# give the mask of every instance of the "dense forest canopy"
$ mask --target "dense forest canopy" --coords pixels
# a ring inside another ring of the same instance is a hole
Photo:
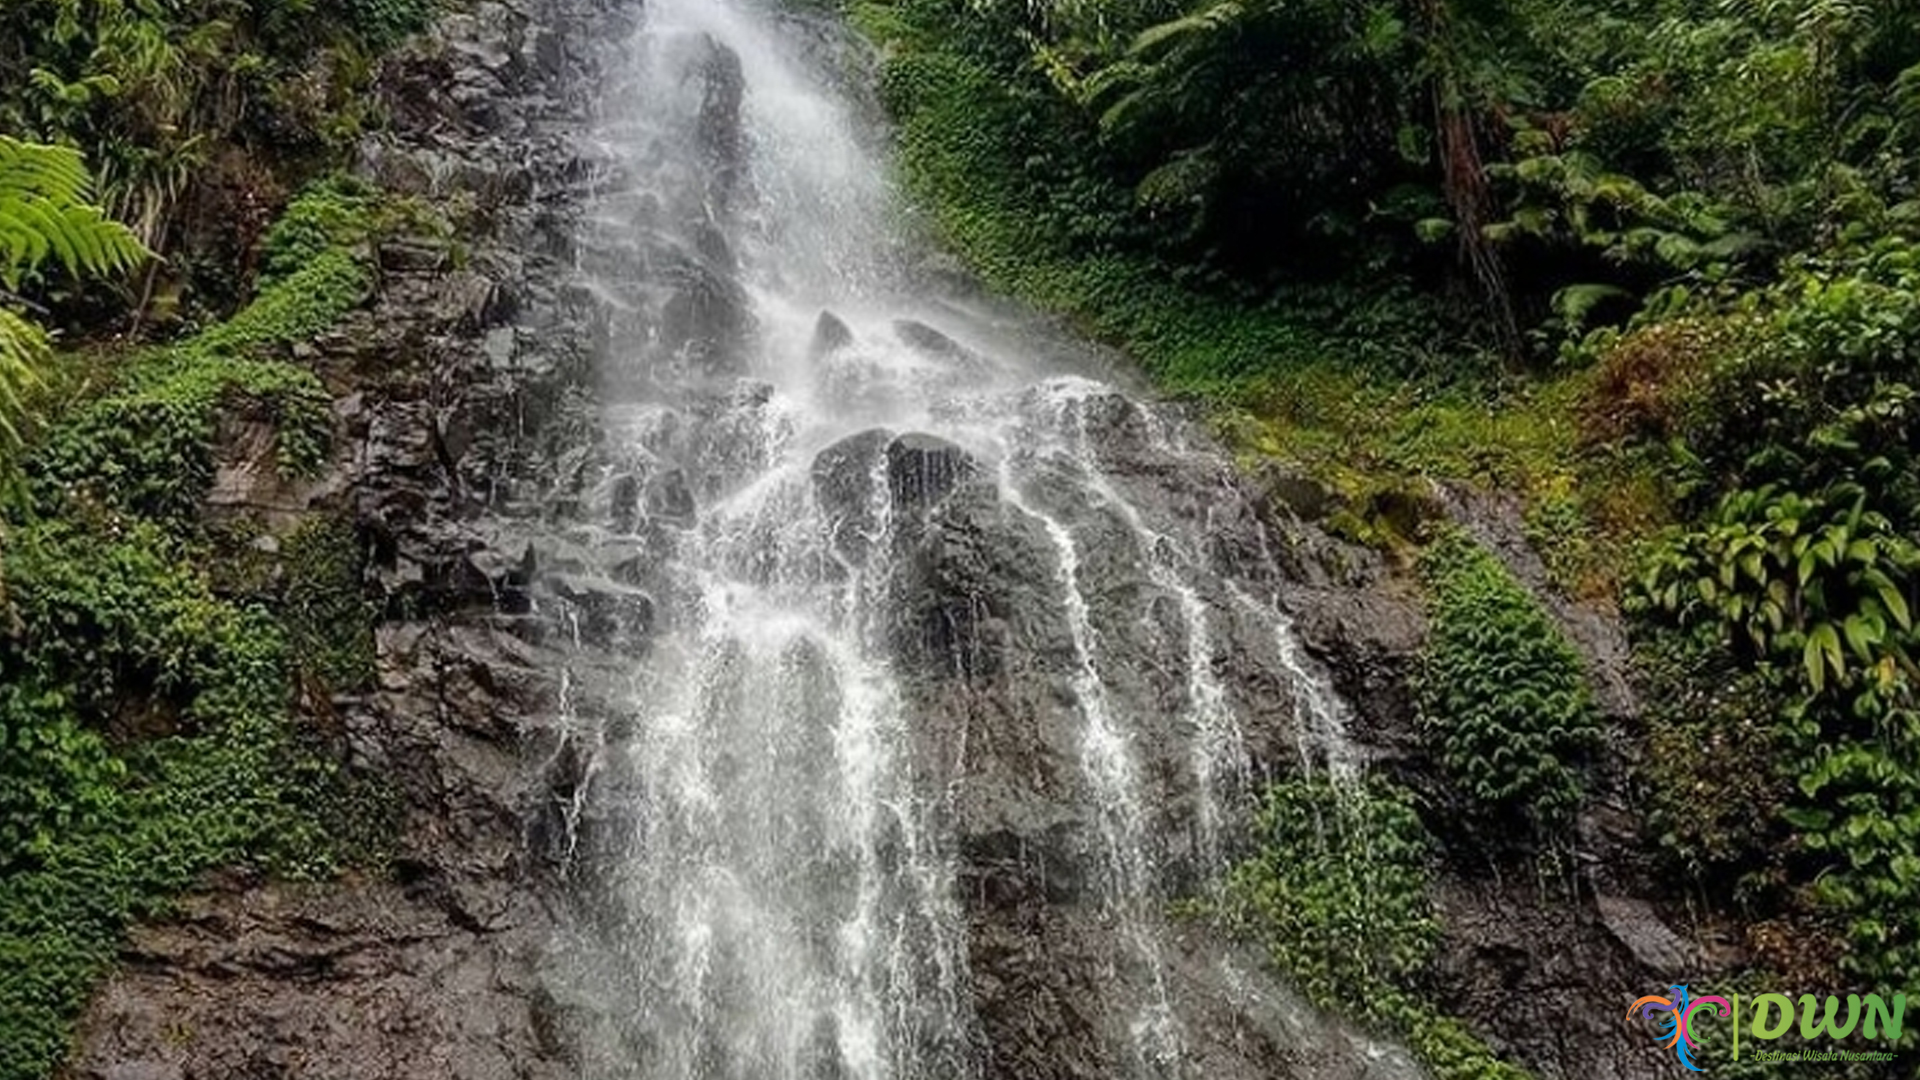
[[[1399,269],[1429,282],[1451,273],[1476,287],[1493,323],[1532,331],[1551,315],[1576,324],[1604,303],[1614,315],[1660,284],[1756,279],[1788,254],[1910,217],[1920,113],[1920,13],[1896,1],[1673,0],[1659,3],[1397,2],[1234,0],[1216,4],[991,2],[971,4],[962,20],[973,58],[1018,86],[1040,75],[1064,109],[1044,113],[1052,150],[1022,164],[1073,241],[1132,245],[1256,290],[1280,280],[1327,280]]]

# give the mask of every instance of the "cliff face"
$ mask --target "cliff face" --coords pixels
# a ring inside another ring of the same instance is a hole
[[[712,376],[727,375],[744,304],[737,282],[709,272],[647,282],[617,305],[581,282],[582,215],[611,166],[588,141],[608,50],[626,39],[638,10],[614,0],[515,0],[475,5],[390,62],[381,87],[391,129],[364,145],[358,170],[387,189],[458,207],[463,235],[386,244],[376,299],[300,354],[334,392],[338,456],[324,479],[294,487],[279,482],[246,424],[234,424],[208,514],[258,513],[283,530],[316,513],[349,514],[366,545],[369,585],[382,603],[376,685],[363,696],[312,704],[308,721],[351,768],[378,776],[397,795],[400,823],[388,866],[327,883],[216,881],[168,920],[139,928],[85,1018],[70,1074],[119,1080],[243,1076],[574,1077],[618,1056],[586,997],[556,998],[552,943],[620,931],[602,886],[627,821],[584,794],[597,740],[618,737],[622,673],[654,627],[649,537],[692,514],[704,478],[677,468],[627,473],[599,429],[594,396],[628,376],[600,365],[608,344],[644,320]],[[899,474],[898,509],[919,515],[898,556],[901,621],[894,646],[906,662],[930,771],[968,747],[956,815],[978,1057],[995,1078],[1111,1077],[1110,1035],[1131,1020],[1110,997],[1113,956],[1126,948],[1073,869],[1097,824],[1075,813],[1072,635],[1046,573],[1050,542],[1032,519],[1010,513],[947,446],[888,436],[841,452],[889,456],[853,465],[852,478]],[[1502,1050],[1552,1076],[1650,1076],[1658,1059],[1620,1036],[1616,1011],[1685,959],[1675,938],[1633,894],[1630,806],[1613,789],[1585,825],[1584,899],[1567,901],[1498,879],[1478,851],[1449,846],[1436,898],[1449,928],[1438,992]],[[1087,405],[1094,454],[1130,499],[1155,519],[1208,520],[1220,564],[1258,568],[1352,707],[1354,753],[1418,786],[1435,784],[1406,689],[1424,629],[1407,581],[1376,556],[1329,539],[1300,518],[1313,493],[1278,486],[1269,494],[1148,446],[1140,413],[1118,396]],[[1194,929],[1164,958],[1200,1062],[1222,1075],[1378,1076],[1377,1047],[1283,994],[1253,995],[1221,973],[1260,965]],[[1113,668],[1125,695],[1174,707],[1182,692],[1176,613],[1140,568],[1115,561],[1135,540],[1092,513],[1073,526],[1100,539],[1083,590],[1128,661]],[[1293,689],[1273,679],[1260,624],[1232,619],[1222,680],[1247,718],[1247,744],[1261,772],[1290,769],[1302,735]],[[702,63],[700,126],[721,202],[738,182],[738,61],[717,50]],[[764,403],[711,388],[690,394],[681,456],[725,463],[727,419]],[[1556,612],[1588,654],[1615,722],[1632,722],[1612,630],[1588,612]],[[1156,803],[1178,833],[1196,834],[1196,806],[1166,779],[1182,770],[1168,743],[1150,745],[1145,771],[1170,790]],[[1482,503],[1447,506],[1524,571],[1527,555],[1512,523]],[[1231,610],[1225,584],[1209,580],[1207,601]]]
[[[85,1077],[334,1076],[554,1077],[567,1075],[565,1046],[534,969],[556,914],[556,898],[525,824],[543,801],[524,762],[534,730],[559,699],[543,620],[526,615],[524,548],[501,547],[497,530],[542,518],[555,467],[553,431],[587,372],[579,327],[564,291],[576,183],[584,174],[573,141],[590,108],[594,44],[630,17],[607,3],[529,0],[474,5],[389,62],[379,90],[394,123],[364,146],[359,171],[388,189],[451,207],[472,229],[462,237],[402,239],[380,250],[377,298],[295,355],[321,375],[335,396],[335,461],[320,481],[289,486],[275,478],[268,441],[244,423],[233,423],[206,513],[262,516],[280,533],[313,514],[348,514],[356,524],[385,615],[378,629],[378,680],[364,696],[310,704],[305,722],[349,767],[372,774],[397,795],[402,814],[389,871],[312,884],[225,880],[184,901],[175,917],[137,929],[83,1022],[69,1073]]]

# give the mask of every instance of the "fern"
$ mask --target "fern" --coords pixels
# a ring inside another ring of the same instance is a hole
[[[1247,14],[1245,7],[1236,0],[1223,0],[1211,7],[1149,28],[1134,38],[1130,51],[1135,57],[1145,57],[1164,52],[1197,35],[1211,34],[1230,27],[1242,20]]]
[[[33,322],[4,306],[0,306],[0,445],[18,441],[18,433],[12,419],[23,411],[25,394],[38,384],[38,372],[51,350],[45,331]]]
[[[79,152],[70,149],[22,142],[0,135],[0,282],[10,292],[51,259],[75,275],[103,276],[130,270],[150,254],[127,227],[112,220],[89,200],[93,183]],[[45,331],[17,311],[0,302],[0,443],[18,442],[17,419],[25,408],[25,396],[38,381],[38,372],[52,349]]]
[[[52,258],[76,276],[106,276],[131,270],[150,254],[127,227],[112,220],[91,200],[92,179],[78,150],[28,143],[0,135],[0,283],[16,291],[23,280]]]

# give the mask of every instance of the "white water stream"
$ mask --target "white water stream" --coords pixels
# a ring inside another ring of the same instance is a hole
[[[1231,619],[1252,617],[1270,626],[1268,663],[1292,689],[1303,754],[1347,768],[1340,705],[1307,662],[1272,599],[1209,576],[1208,523],[1138,504],[1093,432],[1118,399],[1113,388],[1059,368],[1046,348],[1001,316],[928,294],[901,270],[912,254],[885,168],[854,107],[821,70],[834,53],[805,27],[738,0],[647,0],[643,29],[608,90],[596,139],[612,177],[586,230],[603,255],[583,266],[612,317],[603,431],[616,452],[643,464],[672,512],[655,513],[657,631],[635,661],[618,735],[596,734],[587,783],[618,775],[624,833],[603,871],[616,929],[574,950],[571,992],[609,1020],[582,1066],[587,1075],[697,1080],[945,1080],[977,1074],[978,1054],[953,816],[968,773],[963,740],[935,783],[916,753],[916,721],[895,641],[898,595],[902,484],[945,490],[944,452],[1045,537],[1046,579],[1071,641],[1062,685],[1078,722],[1077,797],[1087,800],[1089,900],[1126,945],[1113,970],[1136,997],[1119,1059],[1142,1078],[1190,1075],[1189,1052],[1166,975],[1167,852],[1187,850],[1202,873],[1219,869],[1252,792],[1253,773],[1236,695],[1219,674]],[[1118,693],[1115,606],[1090,599],[1089,560],[1130,564],[1140,590],[1169,599],[1176,702],[1155,703]],[[1172,462],[1207,453],[1186,445],[1175,422],[1126,403],[1148,453]],[[937,435],[934,454],[903,458],[882,434],[860,458],[858,436],[876,429]],[[1192,793],[1191,837],[1168,837],[1158,800],[1170,785]],[[1186,743],[1169,756],[1185,775],[1149,775],[1148,743],[1172,731]],[[739,132],[724,123],[738,91]]]

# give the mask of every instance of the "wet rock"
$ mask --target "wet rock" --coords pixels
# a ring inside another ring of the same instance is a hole
[[[94,1080],[323,1074],[343,1080],[376,1080],[409,1075],[560,1079],[572,1073],[539,1036],[542,1013],[550,1008],[532,968],[538,916],[525,910],[505,916],[530,922],[517,929],[478,931],[463,927],[432,902],[393,885],[367,884],[351,891],[333,887],[269,887],[231,899],[191,899],[174,922],[137,931],[125,952],[129,962],[95,1002],[68,1075]]]
[[[709,169],[720,206],[725,207],[731,202],[743,178],[745,166],[744,135],[740,113],[744,92],[744,79],[739,57],[732,49],[706,35],[700,35],[701,54],[693,67],[702,83],[702,98],[696,129],[704,161]]]
[[[693,232],[694,248],[703,261],[718,272],[731,275],[738,272],[738,263],[725,233],[710,221],[702,221],[695,226]]]
[[[875,469],[894,437],[892,431],[873,429],[840,440],[819,452],[811,465],[810,474],[816,500],[832,523],[834,548],[856,566],[865,562],[878,525],[874,511]]]
[[[676,267],[669,282],[670,296],[661,311],[658,341],[662,351],[694,372],[705,375],[737,374],[745,370],[744,344],[752,327],[751,302],[743,286],[731,275],[699,262],[688,262]]]
[[[956,486],[976,474],[977,466],[964,450],[948,441],[927,434],[909,433],[896,438],[887,445],[887,479],[894,507],[900,511],[924,513],[944,499]]]
[[[1701,961],[1700,951],[1682,939],[1661,920],[1651,904],[1644,900],[1628,897],[1601,895],[1595,899],[1596,911],[1608,931],[1647,969],[1675,978],[1684,978],[1688,971],[1697,969]]]
[[[616,479],[610,498],[611,523],[614,530],[619,533],[632,533],[638,521],[640,505],[640,480],[630,474]]]
[[[979,354],[933,327],[914,319],[896,319],[891,323],[896,336],[906,345],[925,356],[968,370],[986,370],[992,365]]]
[[[844,321],[830,311],[822,311],[817,319],[808,350],[809,362],[816,362],[827,355],[851,344],[854,340],[853,332]]]
[[[1276,466],[1264,470],[1259,479],[1266,499],[1276,505],[1269,512],[1281,511],[1306,521],[1322,520],[1333,508],[1335,496],[1324,484],[1299,472]]]
[[[620,584],[610,579],[598,579],[573,575],[549,575],[541,580],[543,586],[565,601],[571,616],[571,627],[582,643],[612,650],[630,651],[644,641],[655,622],[655,606],[652,597],[640,589]]]
[[[648,511],[651,516],[682,526],[691,524],[697,514],[697,504],[685,474],[680,468],[664,470],[653,481],[648,490]]]

